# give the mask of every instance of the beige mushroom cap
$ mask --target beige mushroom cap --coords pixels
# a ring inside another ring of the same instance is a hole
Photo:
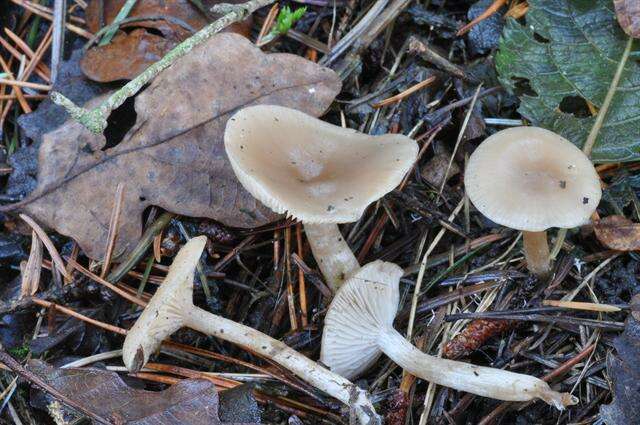
[[[471,201],[480,212],[496,223],[515,229],[527,231],[543,231],[551,227],[571,228],[585,224],[596,209],[601,197],[600,179],[593,165],[585,154],[569,141],[550,131],[535,127],[516,127],[500,131],[486,139],[471,155],[465,174],[466,191]]]
[[[245,108],[236,113],[227,123],[224,139],[226,151],[232,166],[239,180],[252,195],[277,213],[286,213],[308,223],[343,223],[355,221],[360,218],[367,206],[396,187],[415,161],[418,149],[416,142],[406,136],[395,134],[372,136],[329,124],[296,110],[274,105],[258,105]]]

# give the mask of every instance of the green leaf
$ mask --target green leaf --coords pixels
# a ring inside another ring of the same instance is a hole
[[[510,18],[505,26],[496,60],[500,81],[507,89],[520,97],[519,113],[534,124],[557,132],[582,148],[595,120],[587,108],[588,101],[599,110],[607,93],[628,39],[617,23],[611,0],[530,0],[525,26]],[[637,60],[639,43],[636,41],[625,67],[592,152],[592,159],[596,162],[631,161],[640,159],[640,65]]]

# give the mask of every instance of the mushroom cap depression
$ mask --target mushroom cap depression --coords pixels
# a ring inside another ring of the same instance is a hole
[[[224,139],[226,151],[237,178],[252,195],[277,213],[286,213],[300,220],[312,223],[344,223],[358,220],[367,206],[395,188],[411,167],[417,156],[418,148],[416,142],[406,136],[395,134],[372,136],[329,124],[296,110],[274,105],[258,105],[245,108],[237,112],[227,123]]]
[[[596,209],[601,197],[600,181],[594,166],[586,155],[569,141],[550,131],[535,127],[516,127],[500,131],[489,137],[474,151],[469,160],[464,179],[467,193],[474,206],[484,215],[495,222],[510,228],[527,231],[543,231],[551,227],[571,228],[585,224]]]
[[[382,330],[392,327],[399,303],[399,281],[404,271],[396,264],[377,260],[364,266],[343,284],[335,296],[329,308],[325,319],[321,347],[320,361],[336,373],[348,379],[360,375],[374,363],[382,353],[378,344],[378,338]]]
[[[157,351],[160,346],[161,342],[183,326],[184,316],[192,305],[194,276],[196,267],[207,241],[206,236],[200,236],[191,239],[181,248],[175,257],[163,282],[126,336],[123,347],[123,361],[129,371],[138,371],[145,365],[151,355]]]

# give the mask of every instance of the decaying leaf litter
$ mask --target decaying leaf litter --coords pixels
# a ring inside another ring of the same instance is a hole
[[[2,275],[2,348],[19,361],[37,357],[56,367],[75,361],[81,376],[109,368],[127,382],[114,384],[119,397],[135,388],[182,392],[170,384],[196,385],[212,395],[188,413],[216,404],[233,387],[249,395],[232,409],[246,414],[258,400],[261,423],[341,423],[349,419],[342,405],[281,368],[240,347],[183,328],[144,370],[126,374],[119,356],[124,334],[164,277],[175,254],[188,238],[203,234],[209,239],[196,273],[195,304],[221,316],[252,326],[316,360],[330,293],[309,250],[302,227],[293,220],[275,217],[240,187],[225,160],[222,144],[224,122],[241,104],[274,103],[322,116],[323,120],[372,134],[401,133],[414,138],[421,148],[417,164],[397,189],[372,205],[358,222],[340,227],[361,265],[380,259],[404,268],[395,327],[424,352],[536,376],[579,398],[579,404],[559,413],[542,403],[501,402],[454,391],[411,377],[384,356],[355,382],[367,392],[385,423],[633,423],[638,401],[634,364],[638,342],[635,295],[640,288],[637,251],[640,216],[637,117],[639,108],[637,46],[626,34],[637,37],[638,12],[631,2],[556,0],[409,3],[404,1],[280,4],[259,9],[242,23],[250,42],[234,34],[214,35],[147,83],[141,92],[109,114],[104,135],[94,135],[45,97],[51,87],[78,105],[95,106],[179,42],[229,10],[208,13],[214,2],[185,1],[161,2],[90,1],[67,4],[65,53],[55,82],[50,80],[57,4],[13,0],[2,3],[0,106],[3,143],[3,227],[0,244]],[[605,191],[592,225],[569,230],[560,244],[561,232],[549,232],[554,263],[550,278],[534,278],[524,266],[519,233],[491,223],[464,200],[464,163],[481,141],[502,128],[529,123],[555,130],[580,147],[589,141]],[[27,362],[26,374],[3,373],[2,418],[9,422],[48,423],[71,412],[65,404],[64,375],[51,367]],[[273,24],[302,5],[306,12],[286,34],[270,32]],[[120,25],[108,27],[125,3],[135,4]],[[37,388],[38,376],[60,391],[58,399]],[[140,54],[135,66],[101,60]],[[104,410],[87,401],[82,407],[100,418]],[[28,227],[17,213],[27,214],[39,228]],[[132,407],[123,417],[150,416]],[[226,419],[230,422],[256,422],[244,416]],[[91,66],[116,78],[92,75]],[[470,21],[472,27],[465,35],[455,36]],[[259,50],[250,44],[259,38],[266,43]],[[109,43],[104,35],[117,28]],[[212,190],[223,183],[230,191]]]

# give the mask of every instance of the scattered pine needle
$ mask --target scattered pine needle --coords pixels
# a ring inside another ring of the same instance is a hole
[[[482,13],[470,22],[458,30],[456,34],[458,36],[464,35],[476,25],[488,18],[497,12],[500,8],[504,6],[507,2],[506,0],[494,0],[494,2]]]
[[[398,94],[372,105],[374,108],[378,108],[402,101],[403,99],[417,91],[420,90],[434,82],[436,78],[435,76],[431,76]]]
[[[600,304],[585,302],[566,301],[558,300],[544,300],[542,305],[548,306],[559,307],[571,309],[591,311],[600,312],[617,312],[622,310],[621,308],[613,305],[605,304]]]

